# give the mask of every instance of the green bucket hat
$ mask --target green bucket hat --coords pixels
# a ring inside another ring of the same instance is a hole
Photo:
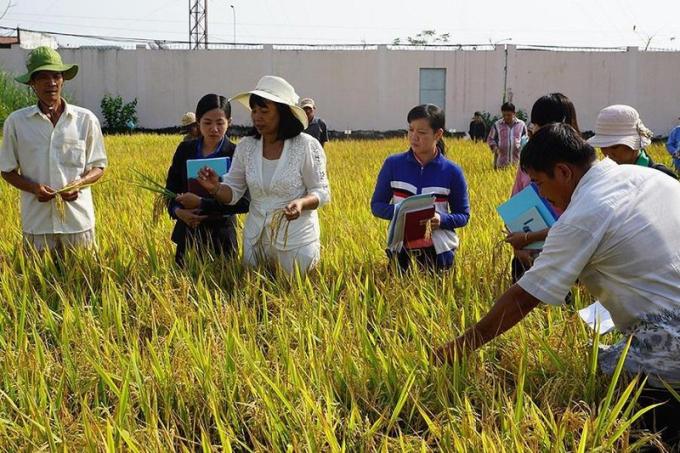
[[[78,66],[74,64],[63,64],[61,57],[54,49],[44,46],[36,48],[29,53],[26,65],[28,73],[16,77],[15,80],[23,84],[29,84],[31,77],[35,72],[42,71],[62,72],[64,80],[70,80],[74,78],[78,71]]]

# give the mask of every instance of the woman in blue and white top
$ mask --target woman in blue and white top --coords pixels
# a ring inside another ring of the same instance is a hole
[[[467,225],[470,215],[470,210],[467,185],[462,169],[445,157],[445,146],[442,139],[445,125],[445,116],[443,110],[433,104],[425,104],[414,107],[407,115],[410,149],[403,153],[392,155],[386,159],[380,171],[371,201],[371,210],[376,217],[391,220],[394,213],[394,204],[399,202],[410,196],[420,194],[434,194],[436,213],[430,221],[432,231],[430,245],[416,249],[403,248],[395,254],[388,251],[388,256],[396,260],[402,270],[407,270],[412,257],[423,267],[443,270],[451,268],[454,263],[454,256],[459,244],[455,229]]]

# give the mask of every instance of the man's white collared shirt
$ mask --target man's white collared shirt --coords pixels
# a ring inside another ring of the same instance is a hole
[[[105,168],[107,161],[102,134],[98,119],[88,109],[66,104],[64,110],[55,127],[36,105],[13,112],[6,120],[4,125],[2,146],[0,148],[0,172],[10,172],[16,170],[23,176],[31,181],[46,185],[57,190],[85,174],[89,170],[96,167]],[[91,190],[87,188],[81,190],[77,200],[63,203],[65,207],[64,218],[60,215],[54,199],[48,202],[39,202],[35,194],[21,191],[21,210],[22,228],[24,232],[34,234],[66,234],[83,232],[92,229],[95,224],[94,211]]]

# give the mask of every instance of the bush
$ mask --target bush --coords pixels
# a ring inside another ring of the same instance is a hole
[[[3,125],[5,120],[10,113],[14,111],[37,103],[36,97],[29,87],[18,83],[13,79],[12,75],[4,71],[0,71],[0,128]]]
[[[480,113],[483,121],[485,125],[486,132],[490,131],[494,123],[500,119],[500,115],[496,115],[492,116],[489,112],[485,111]]]
[[[516,117],[526,123],[529,120],[528,115],[524,110],[520,109],[518,109],[516,113]]]
[[[102,100],[100,106],[104,117],[107,130],[111,132],[123,132],[130,131],[136,127],[137,121],[137,115],[136,108],[138,100],[135,98],[132,102],[124,103],[121,96],[117,96],[113,97],[107,94]]]

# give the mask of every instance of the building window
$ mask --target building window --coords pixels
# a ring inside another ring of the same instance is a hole
[[[445,110],[446,88],[446,68],[420,68],[420,104],[434,104]]]

